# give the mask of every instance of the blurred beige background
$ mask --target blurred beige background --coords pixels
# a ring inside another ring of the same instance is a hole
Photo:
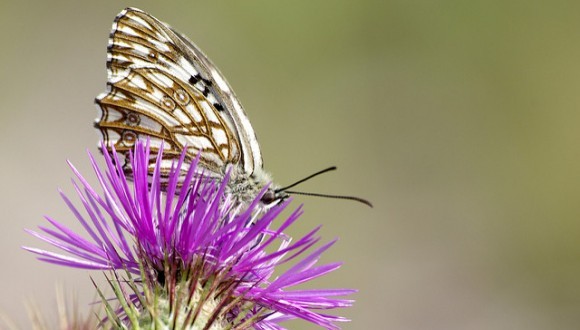
[[[72,196],[66,159],[70,159],[92,180],[85,149],[95,152],[98,135],[91,125],[98,114],[92,99],[105,88],[105,57],[108,33],[114,16],[127,5],[140,7],[189,36],[212,58],[229,80],[245,106],[260,139],[267,168],[282,185],[329,165],[337,165],[340,170],[302,185],[301,190],[362,196],[374,201],[375,209],[336,200],[296,198],[296,206],[304,201],[306,213],[293,231],[298,234],[322,223],[324,239],[341,238],[323,261],[344,260],[343,269],[315,283],[322,287],[358,287],[355,306],[340,313],[354,320],[343,329],[407,329],[411,330],[490,329],[577,329],[580,322],[580,177],[580,1],[349,1],[345,0],[245,1],[189,1],[0,1],[0,115],[1,171],[0,308],[27,329],[24,301],[34,299],[54,321],[55,284],[62,283],[68,291],[76,291],[83,307],[95,298],[89,275],[101,280],[100,273],[66,269],[36,261],[21,245],[47,247],[22,231],[45,223],[41,216],[47,214],[74,227],[75,221],[58,196],[57,186]],[[288,325],[291,329],[315,329],[301,321]]]

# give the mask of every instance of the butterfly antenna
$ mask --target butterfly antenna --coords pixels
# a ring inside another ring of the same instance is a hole
[[[308,193],[304,192],[292,191],[285,190],[286,193],[290,194],[301,195],[319,197],[338,199],[350,200],[362,203],[372,208],[373,206],[369,201],[362,198],[357,197],[353,196],[333,195],[314,193]]]
[[[318,197],[322,197],[336,199],[340,199],[356,201],[367,205],[372,208],[372,204],[367,200],[357,197],[353,196],[333,195],[326,194],[312,193],[293,191],[289,191],[287,190],[299,184],[304,182],[324,173],[336,170],[337,168],[336,166],[332,166],[325,169],[321,170],[298,181],[292,184],[282,188],[276,189],[274,193],[284,192],[290,194],[310,196]]]
[[[275,190],[276,193],[285,191],[297,185],[315,177],[324,173],[336,170],[337,168],[336,166],[332,166],[327,168],[306,177],[292,184],[285,187],[281,188]]]

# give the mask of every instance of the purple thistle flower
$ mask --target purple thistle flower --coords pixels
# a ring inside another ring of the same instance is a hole
[[[356,291],[345,289],[304,290],[291,288],[329,273],[340,267],[340,263],[317,265],[319,258],[335,241],[313,248],[320,238],[316,236],[319,226],[294,242],[283,232],[303,214],[299,207],[275,229],[273,223],[290,201],[268,208],[261,204],[260,199],[266,188],[248,205],[238,202],[226,191],[228,176],[221,183],[196,176],[197,159],[190,165],[186,163],[184,152],[168,176],[167,182],[162,182],[160,170],[163,150],[158,153],[153,177],[148,175],[150,151],[148,145],[137,143],[130,157],[133,184],[129,183],[116,152],[109,153],[103,148],[105,159],[104,174],[89,153],[100,186],[101,194],[85,180],[73,165],[69,163],[79,183],[72,181],[87,217],[61,192],[62,197],[90,238],[85,238],[50,218],[46,218],[54,228],[40,227],[41,232],[27,231],[33,235],[67,253],[63,254],[30,247],[24,249],[39,255],[40,260],[71,267],[118,271],[126,270],[129,277],[112,285],[122,306],[115,315],[109,314],[109,319],[141,326],[145,322],[162,322],[159,313],[166,313],[166,321],[181,325],[185,328],[201,324],[203,329],[285,329],[278,324],[286,320],[300,318],[329,329],[338,329],[335,322],[349,321],[345,318],[324,314],[320,311],[351,306],[353,301],[336,298]],[[276,278],[273,274],[276,267],[291,261],[295,263]],[[141,288],[128,295],[118,284],[128,282],[132,289],[138,282]],[[140,277],[140,281],[133,281],[131,273]],[[141,309],[137,316],[132,314],[135,309]]]

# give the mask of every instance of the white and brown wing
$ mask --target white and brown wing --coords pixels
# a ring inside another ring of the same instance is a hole
[[[97,97],[96,102],[103,114],[96,122],[96,127],[101,130],[105,144],[120,151],[129,151],[137,140],[150,141],[153,152],[163,143],[165,151],[165,171],[169,170],[171,163],[187,145],[187,155],[192,159],[201,151],[200,165],[216,176],[220,176],[228,163],[239,167],[240,172],[250,174],[262,166],[261,154],[252,128],[237,98],[219,71],[193,43],[150,15],[137,9],[129,8],[118,14],[113,25],[108,48],[108,91]]]

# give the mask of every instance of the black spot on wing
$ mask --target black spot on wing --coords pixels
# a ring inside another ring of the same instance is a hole
[[[207,79],[201,78],[204,83],[208,86],[212,86],[212,81]]]
[[[194,75],[191,76],[188,80],[189,84],[195,85],[201,81],[204,88],[202,92],[202,94],[206,97],[209,95],[210,91],[209,87],[213,86],[212,85],[212,81],[206,79],[200,76],[199,72],[198,74]]]
[[[195,75],[190,77],[188,81],[189,81],[190,84],[195,85],[201,78],[202,77],[198,74]]]
[[[224,109],[224,108],[221,104],[217,103],[213,104],[213,106],[219,111],[223,111]]]

